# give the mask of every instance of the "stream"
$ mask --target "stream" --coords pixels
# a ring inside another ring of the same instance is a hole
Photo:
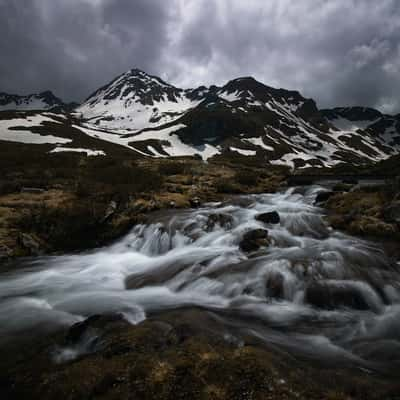
[[[246,335],[289,352],[333,363],[353,364],[365,369],[388,370],[400,366],[400,266],[387,257],[379,245],[359,239],[331,229],[323,221],[324,210],[314,205],[315,196],[324,189],[321,185],[301,188],[291,188],[281,193],[240,196],[223,203],[210,203],[192,210],[168,210],[151,214],[148,224],[135,226],[130,233],[112,245],[80,254],[45,257],[20,262],[0,275],[0,347],[8,344],[18,337],[47,334],[70,326],[94,314],[119,312],[131,323],[136,324],[150,316],[169,310],[191,307],[198,307],[213,313],[238,337]],[[255,229],[267,229],[270,245],[251,252],[244,252],[241,244],[244,234]],[[255,219],[256,215],[277,210],[280,217],[280,223],[266,224]]]

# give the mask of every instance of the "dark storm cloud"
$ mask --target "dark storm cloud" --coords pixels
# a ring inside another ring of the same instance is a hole
[[[320,106],[355,105],[374,106],[388,112],[399,112],[400,73],[400,2],[396,0],[268,0],[52,0],[0,0],[0,47],[2,56],[0,64],[0,91],[30,92],[49,88],[68,99],[81,99],[122,72],[136,66],[182,86],[193,86],[205,83],[221,83],[238,76],[251,75],[271,86],[299,89],[304,95],[315,98]]]
[[[163,2],[148,0],[103,0],[0,0],[0,47],[1,51],[0,72],[0,90],[11,92],[27,93],[50,88],[57,94],[69,99],[81,99],[87,96],[90,92],[119,74],[133,67],[138,67],[151,72],[157,72],[155,66],[167,41],[166,25],[170,18],[170,13]]]

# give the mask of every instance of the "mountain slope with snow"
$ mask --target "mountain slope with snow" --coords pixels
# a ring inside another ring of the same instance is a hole
[[[400,116],[387,116],[372,108],[354,107],[319,110],[314,100],[303,97],[298,91],[272,88],[250,77],[244,77],[232,80],[222,86],[199,87],[192,89],[178,88],[157,77],[133,68],[97,90],[72,113],[71,126],[75,131],[99,141],[116,144],[132,151],[136,156],[163,157],[186,156],[199,156],[204,160],[214,157],[234,157],[239,163],[241,157],[253,157],[261,164],[284,165],[295,168],[314,167],[330,167],[343,163],[358,165],[380,161],[400,152]]]
[[[217,155],[228,155],[234,153],[250,157],[258,157],[262,162],[301,168],[309,166],[328,167],[341,163],[361,164],[373,161],[378,161],[398,152],[399,129],[395,122],[390,125],[388,117],[375,110],[358,107],[327,110],[319,110],[314,100],[305,98],[297,91],[273,88],[265,85],[250,77],[234,79],[221,87],[215,86],[184,90],[171,85],[158,78],[135,69],[129,71],[98,90],[77,109],[81,116],[85,129],[97,130],[100,136],[111,138],[143,154],[156,157],[197,154],[204,159]]]
[[[36,94],[32,94],[24,96],[4,93],[5,92],[0,93],[0,111],[21,111],[44,110],[54,110],[67,112],[73,109],[77,105],[74,103],[65,103],[50,91],[47,91]]]

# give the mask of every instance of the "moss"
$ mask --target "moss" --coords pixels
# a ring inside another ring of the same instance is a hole
[[[329,212],[328,217],[328,221],[332,227],[349,232],[350,234],[371,237],[384,237],[399,236],[399,227],[394,224],[383,221],[383,212],[385,208],[391,200],[392,196],[385,186],[381,187],[374,187],[356,190],[351,192],[338,193],[329,198],[325,205]]]
[[[96,352],[63,364],[53,364],[49,358],[49,350],[55,341],[63,345],[63,334],[43,340],[41,346],[36,347],[36,351],[24,352],[20,349],[18,361],[11,357],[6,364],[7,354],[3,357],[0,367],[0,377],[11,398],[25,398],[47,400],[59,398],[76,399],[191,399],[225,399],[301,399],[313,400],[328,399],[374,399],[387,398],[384,393],[395,390],[396,382],[391,382],[359,371],[324,368],[275,350],[267,345],[258,345],[245,340],[243,345],[226,341],[223,332],[215,319],[207,313],[199,310],[190,309],[173,311],[132,326],[121,320],[102,318],[92,320],[101,336],[102,348]]]

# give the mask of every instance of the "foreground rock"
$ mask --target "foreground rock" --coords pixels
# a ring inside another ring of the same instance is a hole
[[[274,211],[270,212],[268,212],[260,214],[255,217],[255,219],[262,222],[266,224],[279,224],[280,222],[280,216],[278,212]]]
[[[172,311],[145,321],[136,326],[130,325],[118,316],[94,316],[53,337],[42,339],[39,346],[19,346],[17,358],[14,349],[3,350],[0,362],[0,391],[4,399],[58,400],[105,399],[155,399],[226,400],[247,399],[270,400],[295,399],[302,400],[375,399],[394,399],[400,388],[398,384],[359,370],[321,367],[309,360],[305,360],[256,342],[227,329],[213,313],[195,309]],[[54,356],[71,349],[78,349],[74,357],[67,359],[58,358],[57,364]],[[96,338],[96,345],[85,351],[84,342],[91,338]]]
[[[315,204],[320,205],[320,204],[325,202],[334,195],[335,195],[335,192],[333,191],[324,191],[319,193],[318,193],[315,199]]]
[[[240,249],[245,252],[251,252],[259,250],[262,247],[266,247],[270,245],[270,238],[267,230],[263,229],[254,229],[244,234],[242,239],[239,245]]]

